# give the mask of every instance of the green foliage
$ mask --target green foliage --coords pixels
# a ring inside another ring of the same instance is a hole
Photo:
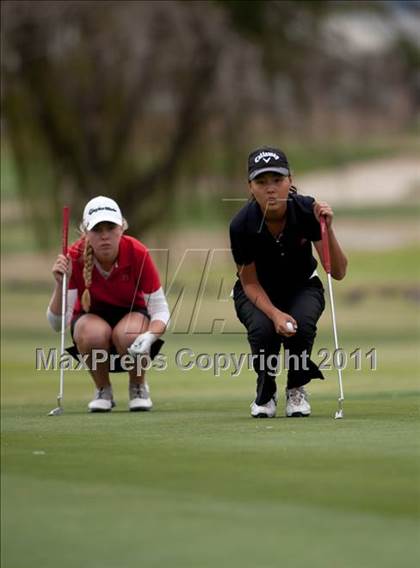
[[[95,2],[3,2],[2,7],[2,101],[4,129],[17,174],[13,177],[24,205],[25,219],[34,232],[34,243],[46,248],[55,242],[62,204],[69,204],[77,220],[87,199],[102,192],[117,199],[136,233],[164,225],[185,198],[202,211],[213,196],[225,196],[243,175],[245,158],[251,146],[272,140],[288,149],[294,169],[300,172],[379,154],[364,141],[374,132],[384,132],[391,140],[400,128],[415,128],[418,109],[416,69],[418,49],[404,30],[379,58],[361,55],[349,45],[342,53],[340,34],[329,36],[324,27],[330,16],[342,16],[353,11],[359,17],[370,10],[389,17],[382,22],[393,32],[392,2],[267,1],[157,2],[102,2],[100,10]],[[196,188],[209,178],[216,179],[204,199],[195,200]],[[359,147],[344,148],[337,139],[357,139]]]
[[[266,0],[214,0],[216,4],[220,5],[225,9],[229,16],[232,24],[238,31],[256,39],[261,38],[264,30],[264,24],[266,8],[269,2]]]
[[[204,13],[194,9],[195,14],[188,13],[176,4],[164,7],[159,3],[144,5],[140,3],[106,3],[100,11],[91,3],[68,2],[45,5],[45,12],[42,17],[37,6],[29,3],[7,3],[2,9],[5,15],[4,110],[8,126],[8,139],[19,175],[19,188],[40,243],[44,248],[51,243],[50,219],[59,217],[60,204],[69,203],[77,217],[89,197],[104,193],[117,199],[123,211],[131,210],[131,226],[145,228],[158,222],[165,211],[179,167],[196,137],[200,126],[204,100],[213,81],[218,59],[218,49]],[[163,91],[168,102],[163,119],[153,106]],[[176,44],[178,51],[175,60],[172,53]]]
[[[291,78],[296,78],[302,72],[301,68],[307,58],[311,58],[318,50],[320,45],[319,26],[324,17],[328,14],[328,2],[324,0],[313,1],[303,0],[297,2],[293,0],[274,1],[270,0],[257,1],[235,0],[219,0],[218,4],[222,5],[228,14],[233,28],[262,47],[262,52],[266,68],[271,74],[280,73]]]
[[[420,65],[420,49],[413,41],[409,41],[407,38],[401,37],[397,42],[397,46],[400,52],[403,59],[407,66],[409,72],[414,72],[419,69]]]
[[[308,15],[320,17],[327,12],[328,5],[328,1],[324,0],[319,0],[315,2],[308,0],[284,0],[280,1],[266,0],[215,0],[215,2],[224,8],[230,17],[233,27],[240,32],[261,42],[264,43],[267,32],[277,31],[277,41],[281,42],[288,37],[287,30],[288,26],[292,27],[296,21]]]

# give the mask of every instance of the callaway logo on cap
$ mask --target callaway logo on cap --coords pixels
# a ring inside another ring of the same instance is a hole
[[[123,224],[123,218],[118,204],[113,200],[107,197],[99,196],[92,199],[86,204],[83,215],[83,224],[86,230],[91,230],[96,225],[101,222],[110,222],[122,226]]]
[[[267,147],[262,147],[251,152],[248,158],[248,178],[250,182],[260,174],[268,172],[274,172],[286,176],[290,174],[290,170],[287,158],[285,154],[282,151],[275,148]]]
[[[279,160],[280,156],[277,154],[273,152],[267,152],[263,151],[258,154],[254,159],[254,163],[256,164],[260,162],[262,159],[265,163],[269,163],[272,157],[275,160]]]

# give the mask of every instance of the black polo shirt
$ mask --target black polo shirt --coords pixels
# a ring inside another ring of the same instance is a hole
[[[237,214],[232,220],[230,226],[230,235],[232,254],[237,265],[245,265],[255,262],[258,280],[270,298],[277,298],[286,293],[290,293],[306,283],[313,273],[317,266],[317,260],[313,257],[311,242],[321,240],[320,226],[313,212],[314,198],[290,192],[288,197],[286,215],[286,224],[283,232],[279,238],[274,237],[270,232],[264,221],[262,212],[258,204],[255,200],[248,202]]]

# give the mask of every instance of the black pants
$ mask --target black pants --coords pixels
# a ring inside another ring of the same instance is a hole
[[[307,384],[314,378],[324,378],[316,364],[310,360],[311,353],[317,330],[316,325],[325,307],[324,290],[321,282],[318,277],[312,277],[305,286],[279,300],[271,300],[276,307],[290,315],[297,321],[298,327],[296,334],[292,337],[287,337],[277,334],[271,320],[249,300],[238,281],[234,289],[234,298],[236,313],[248,332],[248,339],[253,356],[259,355],[253,359],[253,367],[257,374],[257,385],[256,404],[262,405],[267,403],[274,395],[276,391],[276,370],[273,370],[273,358],[279,355],[281,344],[284,345],[288,370],[287,388],[294,388]]]

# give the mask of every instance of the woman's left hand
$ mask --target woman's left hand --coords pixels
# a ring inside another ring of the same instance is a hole
[[[334,214],[332,209],[328,203],[324,202],[319,202],[315,201],[313,206],[313,210],[318,223],[322,215],[325,219],[327,228],[329,229],[331,228]]]
[[[148,331],[143,333],[138,336],[131,345],[127,349],[128,353],[134,357],[138,355],[149,355],[152,345],[156,340],[158,338],[156,334]]]

